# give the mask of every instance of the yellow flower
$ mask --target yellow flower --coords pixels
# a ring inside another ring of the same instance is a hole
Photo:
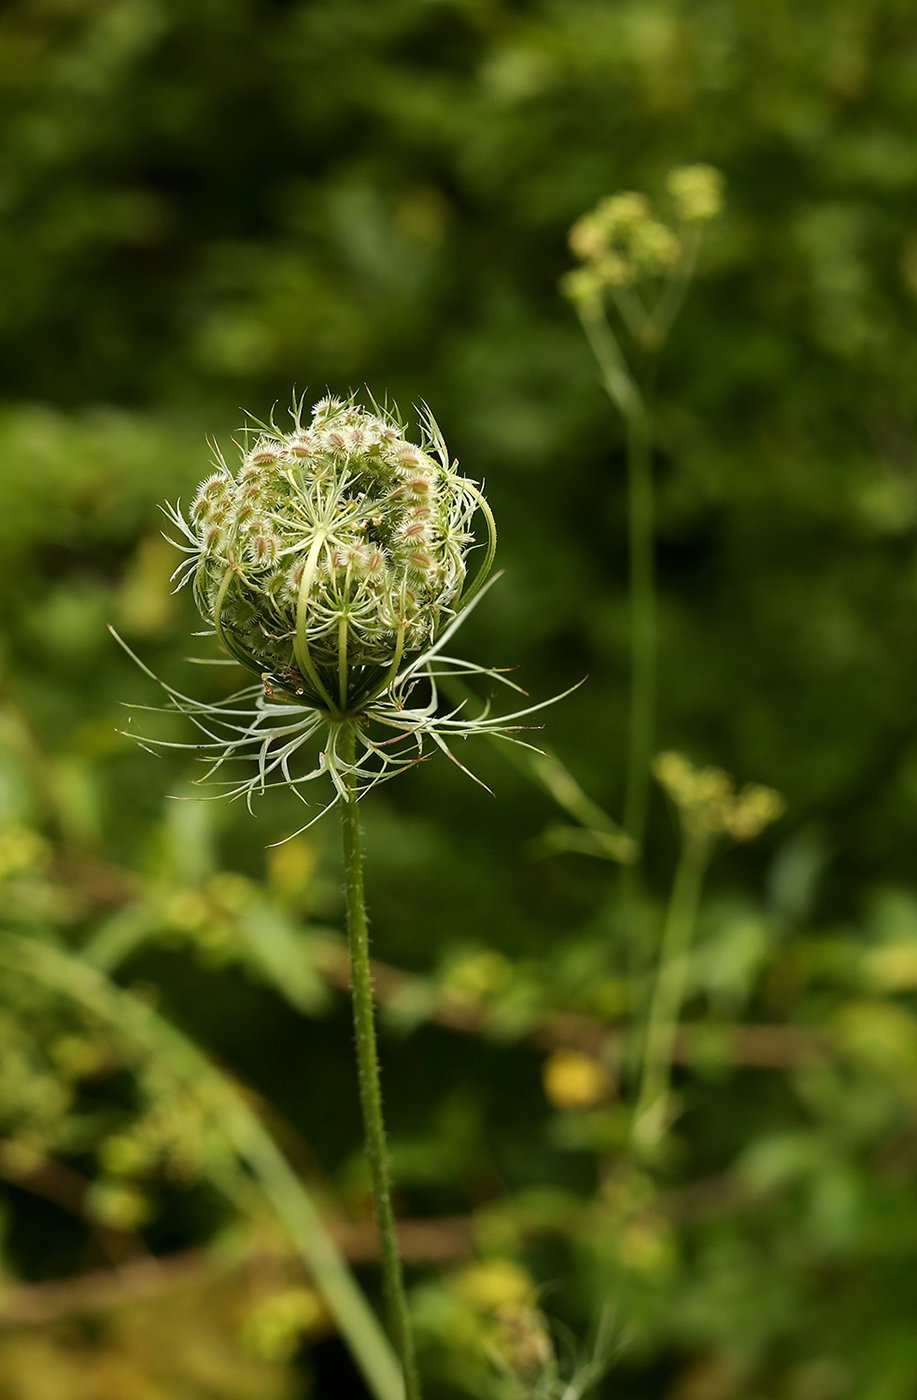
[[[596,1105],[609,1095],[610,1083],[607,1073],[599,1062],[582,1052],[570,1049],[560,1049],[552,1053],[543,1066],[543,1080],[546,1096],[553,1106],[560,1109],[585,1109]]]
[[[493,1312],[506,1305],[520,1305],[530,1297],[534,1289],[533,1279],[520,1265],[511,1260],[503,1258],[493,1258],[468,1265],[454,1277],[454,1286],[466,1303],[481,1312]]]

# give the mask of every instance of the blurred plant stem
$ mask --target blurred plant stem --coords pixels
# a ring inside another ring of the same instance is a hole
[[[630,632],[631,673],[629,741],[623,824],[628,835],[641,847],[645,836],[650,785],[650,769],[655,737],[657,626],[654,532],[655,519],[652,471],[652,422],[648,402],[627,365],[600,300],[593,298],[576,301],[578,315],[600,371],[604,388],[625,422],[627,451]],[[655,336],[645,344],[648,362],[647,383],[651,380],[658,343]]]
[[[547,794],[577,823],[576,827],[558,825],[550,828],[536,845],[540,855],[562,850],[578,851],[626,864],[632,864],[639,856],[638,846],[628,835],[585,791],[559,758],[548,749],[537,749],[528,745],[507,745],[499,736],[491,735],[490,740],[508,762]],[[475,704],[480,709],[482,704],[464,681],[450,677],[439,680],[439,690],[458,705]]]
[[[654,987],[645,1032],[639,1091],[632,1121],[632,1140],[638,1151],[652,1151],[669,1125],[669,1082],[685,986],[688,952],[695,930],[705,874],[710,858],[710,842],[700,836],[687,836],[684,842],[674,879],[664,926]]]
[[[655,587],[654,508],[651,456],[651,424],[645,407],[628,419],[629,528],[631,663],[630,736],[623,822],[625,830],[641,848],[645,838],[650,779],[650,769],[655,737],[657,626],[657,608]]]
[[[341,804],[341,815],[348,940],[350,958],[352,997],[360,1096],[378,1232],[385,1295],[391,1330],[401,1359],[404,1377],[405,1400],[421,1400],[411,1325],[408,1312],[391,1193],[390,1167],[384,1123],[376,1039],[358,807],[354,777],[347,771],[344,778],[350,798]],[[355,763],[355,743],[352,729],[344,724],[339,745],[345,765]]]
[[[237,1155],[254,1175],[309,1271],[375,1400],[405,1400],[398,1362],[370,1306],[319,1215],[311,1197],[244,1098],[227,1077],[218,1071],[196,1045],[143,1001],[110,981],[103,973],[74,956],[34,939],[5,932],[0,939],[0,964],[71,999],[117,1031],[140,1050],[167,1065],[223,1133]]]

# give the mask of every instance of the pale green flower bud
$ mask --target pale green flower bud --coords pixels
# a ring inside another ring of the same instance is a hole
[[[572,251],[582,262],[596,261],[607,252],[609,244],[608,232],[604,224],[597,216],[596,211],[583,216],[571,227],[569,235],[569,244]]]
[[[643,271],[650,275],[659,275],[673,265],[678,255],[679,249],[678,239],[668,227],[655,219],[646,219],[634,228],[631,240],[631,250],[633,259]]]
[[[649,217],[650,211],[649,201],[644,194],[634,191],[623,191],[604,197],[597,206],[595,216],[604,228],[609,238],[627,232]]]
[[[657,755],[653,765],[654,774],[679,811],[686,835],[691,839],[706,842],[725,834],[737,841],[753,840],[785,811],[785,802],[781,794],[760,784],[746,784],[737,794],[732,778],[723,770],[711,767],[698,769],[679,753],[668,752]]]
[[[606,291],[629,286],[644,276],[658,277],[672,269],[680,253],[679,241],[674,231],[652,216],[649,202],[645,196],[636,192],[626,191],[602,199],[593,210],[580,218],[571,229],[569,239],[571,249],[585,265],[567,274],[561,282],[561,291],[572,300],[581,304],[599,301]]]
[[[754,840],[766,827],[783,815],[787,805],[782,795],[773,789],[759,784],[746,784],[738,794],[727,825],[728,834],[738,841]]]
[[[719,170],[707,164],[697,164],[672,169],[667,178],[667,187],[679,218],[686,222],[700,222],[712,219],[722,211],[724,200],[725,178]]]
[[[602,198],[595,209],[578,219],[570,229],[569,240],[571,249],[582,262],[597,262],[605,257],[616,244],[629,243],[632,234],[649,216],[649,203],[644,195],[634,192],[624,192]]]
[[[559,286],[561,293],[574,303],[587,304],[601,299],[605,284],[594,265],[569,270],[559,279]]]

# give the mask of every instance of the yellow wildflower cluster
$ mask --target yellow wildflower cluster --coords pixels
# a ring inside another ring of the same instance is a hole
[[[724,834],[737,841],[753,840],[771,823],[780,817],[785,809],[784,798],[774,790],[759,784],[746,784],[738,792],[731,777],[721,769],[713,767],[697,769],[681,754],[666,752],[657,756],[653,766],[655,776],[679,810],[686,836],[695,840],[708,841]]]

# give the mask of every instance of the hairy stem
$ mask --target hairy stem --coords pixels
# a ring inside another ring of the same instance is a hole
[[[688,952],[696,924],[705,873],[709,858],[708,842],[690,836],[684,844],[675,875],[664,927],[655,983],[646,1027],[640,1087],[633,1120],[633,1136],[637,1147],[652,1148],[665,1130],[670,1073],[684,992]]]
[[[402,1362],[406,1400],[421,1400],[415,1361],[413,1338],[408,1312],[392,1202],[389,1160],[383,1114],[374,1017],[358,808],[353,777],[348,773],[344,778],[350,795],[341,805],[344,870],[353,1008],[361,1103],[379,1239],[385,1297],[394,1341]],[[352,729],[346,725],[341,734],[340,751],[345,764],[353,764],[355,747]]]

